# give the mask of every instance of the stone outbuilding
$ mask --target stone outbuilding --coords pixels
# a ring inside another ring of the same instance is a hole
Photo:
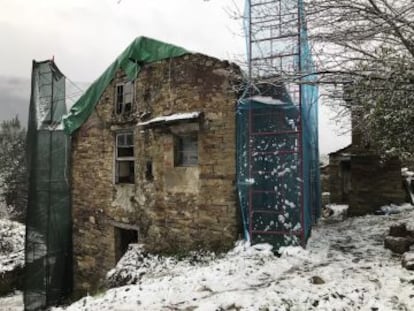
[[[237,65],[201,54],[191,53],[177,47],[147,38],[138,38],[127,49],[87,91],[79,101],[91,110],[85,115],[76,115],[77,110],[72,108],[71,115],[64,121],[66,128],[70,128],[72,133],[71,170],[73,232],[74,289],[79,295],[96,290],[107,272],[113,267],[126,250],[129,243],[142,243],[149,252],[177,254],[195,249],[224,250],[230,248],[239,236],[241,224],[235,186],[236,178],[236,134],[235,111],[241,80],[241,72]]]
[[[352,120],[352,143],[344,148],[329,154],[329,183],[330,201],[333,203],[349,204],[348,215],[353,216],[365,215],[374,212],[384,205],[392,203],[400,204],[406,201],[406,193],[403,186],[403,182],[401,174],[401,161],[397,158],[386,158],[377,152],[373,142],[366,141],[361,131],[359,122],[363,122],[362,118],[358,115],[357,106],[352,111],[351,122]]]
[[[384,160],[377,154],[371,150],[365,150],[357,149],[354,145],[350,145],[329,155],[330,160],[329,171],[329,181],[330,203],[349,204],[348,216],[358,216],[373,213],[382,206],[392,203],[399,204],[406,201],[406,192],[403,186],[403,182],[401,174],[401,162],[396,158]]]

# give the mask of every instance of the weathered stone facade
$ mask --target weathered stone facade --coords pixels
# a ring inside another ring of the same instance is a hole
[[[395,158],[384,160],[374,153],[355,149],[351,146],[343,150],[330,154],[330,199],[332,203],[336,203],[349,204],[348,215],[355,216],[364,215],[378,210],[381,206],[393,203],[398,204],[404,202],[407,197],[403,188],[401,173],[401,164],[399,160]]]
[[[381,160],[378,155],[371,153],[364,154],[356,153],[351,156],[351,182],[352,188],[349,200],[349,214],[358,216],[371,213],[383,206],[392,203],[397,204],[404,203],[406,196],[402,183],[401,170],[401,162],[396,158],[389,159],[385,161]]]
[[[120,70],[105,91],[92,114],[72,137],[72,200],[75,291],[79,294],[93,291],[98,287],[106,272],[115,266],[117,255],[116,229],[136,230],[139,243],[143,243],[149,252],[178,253],[201,248],[215,250],[229,249],[237,238],[240,230],[240,220],[235,187],[236,173],[236,141],[235,107],[238,96],[235,86],[240,83],[241,75],[238,66],[199,54],[189,54],[143,66],[134,84],[133,103],[131,113],[119,116],[115,112],[116,85],[126,81],[126,76]],[[134,135],[134,183],[115,183],[115,134],[126,130],[132,130]],[[175,166],[175,135],[189,132],[198,137],[198,164],[194,166]],[[152,118],[186,112],[200,112],[199,117],[188,120],[176,120],[145,126],[136,125]]]

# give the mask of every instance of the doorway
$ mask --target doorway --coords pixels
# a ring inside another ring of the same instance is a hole
[[[137,230],[126,229],[118,227],[114,227],[115,231],[115,258],[116,262],[118,262],[128,249],[129,244],[138,242],[138,234]]]

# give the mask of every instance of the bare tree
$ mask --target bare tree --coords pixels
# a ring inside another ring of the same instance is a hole
[[[364,77],[374,74],[379,78],[383,77],[378,69],[387,67],[388,61],[384,56],[384,51],[392,50],[394,54],[414,59],[414,3],[410,0],[305,0],[307,21],[311,39],[317,48],[316,55],[320,57],[319,70],[320,76],[344,74],[360,75]]]
[[[414,2],[410,0],[306,0],[306,8],[308,28],[315,48],[314,53],[318,60],[318,68],[319,82],[350,85],[344,88],[346,95],[341,92],[332,95],[341,98],[346,97],[345,107],[350,108],[361,116],[359,125],[367,141],[374,142],[375,147],[385,155],[397,155],[405,159],[414,153],[414,136],[411,132],[411,128],[414,123],[414,110],[410,107],[414,100]]]

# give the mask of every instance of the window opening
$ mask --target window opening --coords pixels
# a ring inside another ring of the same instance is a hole
[[[127,115],[132,111],[133,91],[133,82],[125,82],[127,83],[117,84],[116,87],[116,114],[119,115]]]
[[[152,181],[154,179],[153,172],[153,167],[151,159],[150,161],[149,159],[146,163],[146,169],[145,176],[147,181]]]
[[[115,177],[115,183],[134,183],[135,178],[134,177],[134,149],[133,132],[126,132],[122,133],[116,133],[116,159],[115,168],[116,172]]]
[[[195,135],[177,136],[175,140],[175,166],[196,166],[198,163],[198,138],[196,134]]]
[[[118,262],[128,249],[129,244],[138,242],[138,232],[135,230],[119,228],[120,227],[114,227],[115,229],[115,256],[116,262]]]

